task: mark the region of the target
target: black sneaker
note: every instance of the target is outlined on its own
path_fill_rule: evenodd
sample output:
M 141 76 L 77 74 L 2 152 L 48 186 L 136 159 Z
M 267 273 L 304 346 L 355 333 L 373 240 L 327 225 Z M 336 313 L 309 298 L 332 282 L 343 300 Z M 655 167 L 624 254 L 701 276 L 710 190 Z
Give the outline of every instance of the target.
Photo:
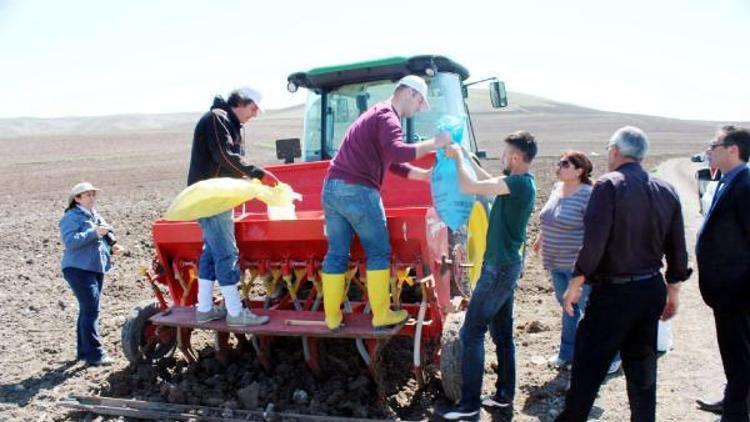
M 512 407 L 513 401 L 505 399 L 501 399 L 495 396 L 483 396 L 481 402 L 482 406 L 495 409 L 499 409 Z
M 439 410 L 438 413 L 442 419 L 446 420 L 467 421 L 476 421 L 479 419 L 480 409 L 468 410 L 463 408 L 459 406 L 451 405 Z

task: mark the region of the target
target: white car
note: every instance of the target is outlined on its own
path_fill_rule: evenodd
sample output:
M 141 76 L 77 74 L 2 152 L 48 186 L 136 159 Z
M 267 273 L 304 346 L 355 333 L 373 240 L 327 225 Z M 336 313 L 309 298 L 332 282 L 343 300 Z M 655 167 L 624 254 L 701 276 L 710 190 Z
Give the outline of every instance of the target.
M 695 163 L 705 163 L 704 166 L 697 170 L 695 175 L 698 187 L 698 193 L 700 205 L 700 211 L 703 215 L 709 208 L 716 190 L 721 173 L 718 169 L 709 167 L 706 161 L 706 157 L 704 153 L 700 153 L 692 156 L 691 161 Z
M 705 163 L 705 167 L 699 168 L 696 172 L 696 178 L 698 186 L 698 192 L 700 204 L 700 210 L 701 214 L 705 214 L 710 207 L 721 177 L 721 172 L 716 168 L 711 168 L 706 162 L 705 154 L 701 153 L 692 156 L 691 161 L 695 163 Z M 748 166 L 750 169 L 750 162 Z
M 703 195 L 700 196 L 700 210 L 701 214 L 705 214 L 710 207 L 712 201 L 715 193 L 718 186 L 718 181 L 712 181 L 707 182 Z

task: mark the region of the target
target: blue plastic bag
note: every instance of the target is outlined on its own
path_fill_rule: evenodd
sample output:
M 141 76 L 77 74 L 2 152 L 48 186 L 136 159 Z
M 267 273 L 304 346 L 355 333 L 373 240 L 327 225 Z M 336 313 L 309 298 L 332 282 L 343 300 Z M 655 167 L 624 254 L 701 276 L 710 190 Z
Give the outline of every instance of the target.
M 442 149 L 437 152 L 431 180 L 431 189 L 433 204 L 441 220 L 452 230 L 457 230 L 467 222 L 476 199 L 475 195 L 461 193 L 458 179 L 456 163 L 445 155 Z M 465 124 L 464 119 L 454 116 L 445 116 L 438 121 L 437 126 L 438 131 L 449 132 L 454 142 L 458 143 L 462 140 Z M 470 176 L 474 178 L 475 174 L 468 157 L 462 157 Z
M 439 132 L 448 132 L 451 136 L 454 142 L 460 143 L 463 138 L 464 128 L 465 123 L 463 118 L 458 117 L 449 115 L 446 115 L 439 119 L 436 126 Z

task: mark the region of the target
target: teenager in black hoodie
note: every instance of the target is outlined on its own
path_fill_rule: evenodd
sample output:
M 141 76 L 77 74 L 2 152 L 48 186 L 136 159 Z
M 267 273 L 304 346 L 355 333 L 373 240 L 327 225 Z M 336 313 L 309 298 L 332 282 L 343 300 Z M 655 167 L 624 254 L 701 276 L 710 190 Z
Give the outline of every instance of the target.
M 260 179 L 272 177 L 261 168 L 248 163 L 244 159 L 243 125 L 260 113 L 259 104 L 263 95 L 251 88 L 242 88 L 232 92 L 226 101 L 220 97 L 216 97 L 210 111 L 204 114 L 198 122 L 195 129 L 188 178 L 188 186 L 206 179 L 217 177 L 243 177 Z M 196 308 L 196 320 L 201 323 L 226 317 L 227 325 L 233 326 L 258 325 L 268 323 L 268 317 L 255 315 L 248 309 L 244 309 L 236 285 L 240 278 L 237 249 L 234 231 L 233 209 L 213 216 L 198 219 L 204 241 L 204 245 L 199 264 L 199 277 L 198 300 Z M 212 292 L 214 280 L 218 281 L 227 309 L 214 306 Z

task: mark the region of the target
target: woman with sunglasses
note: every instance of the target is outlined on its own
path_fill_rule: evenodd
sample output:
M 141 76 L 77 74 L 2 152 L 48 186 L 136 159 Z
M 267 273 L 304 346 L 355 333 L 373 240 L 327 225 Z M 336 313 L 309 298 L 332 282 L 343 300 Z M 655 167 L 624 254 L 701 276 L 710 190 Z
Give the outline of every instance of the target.
M 98 189 L 89 183 L 83 182 L 74 186 L 70 194 L 65 212 L 59 224 L 64 250 L 62 261 L 63 276 L 71 288 L 79 304 L 79 313 L 77 323 L 77 360 L 83 360 L 88 364 L 94 366 L 107 365 L 112 362 L 102 344 L 99 332 L 99 306 L 103 283 L 104 274 L 112 268 L 111 255 L 120 253 L 124 250 L 116 241 L 112 229 L 95 209 Z
M 564 293 L 572 276 L 575 261 L 582 246 L 584 230 L 583 218 L 592 190 L 591 178 L 593 167 L 591 160 L 583 153 L 578 151 L 566 151 L 557 163 L 556 174 L 558 180 L 540 214 L 541 231 L 533 246 L 533 250 L 542 255 L 544 267 L 550 273 L 556 297 L 561 306 Z M 562 311 L 562 323 L 561 342 L 559 352 L 548 359 L 551 365 L 559 369 L 569 369 L 573 359 L 575 340 L 577 325 L 582 317 L 591 286 L 586 285 L 573 317 Z M 617 357 L 610 368 L 610 373 L 618 371 L 620 361 Z

